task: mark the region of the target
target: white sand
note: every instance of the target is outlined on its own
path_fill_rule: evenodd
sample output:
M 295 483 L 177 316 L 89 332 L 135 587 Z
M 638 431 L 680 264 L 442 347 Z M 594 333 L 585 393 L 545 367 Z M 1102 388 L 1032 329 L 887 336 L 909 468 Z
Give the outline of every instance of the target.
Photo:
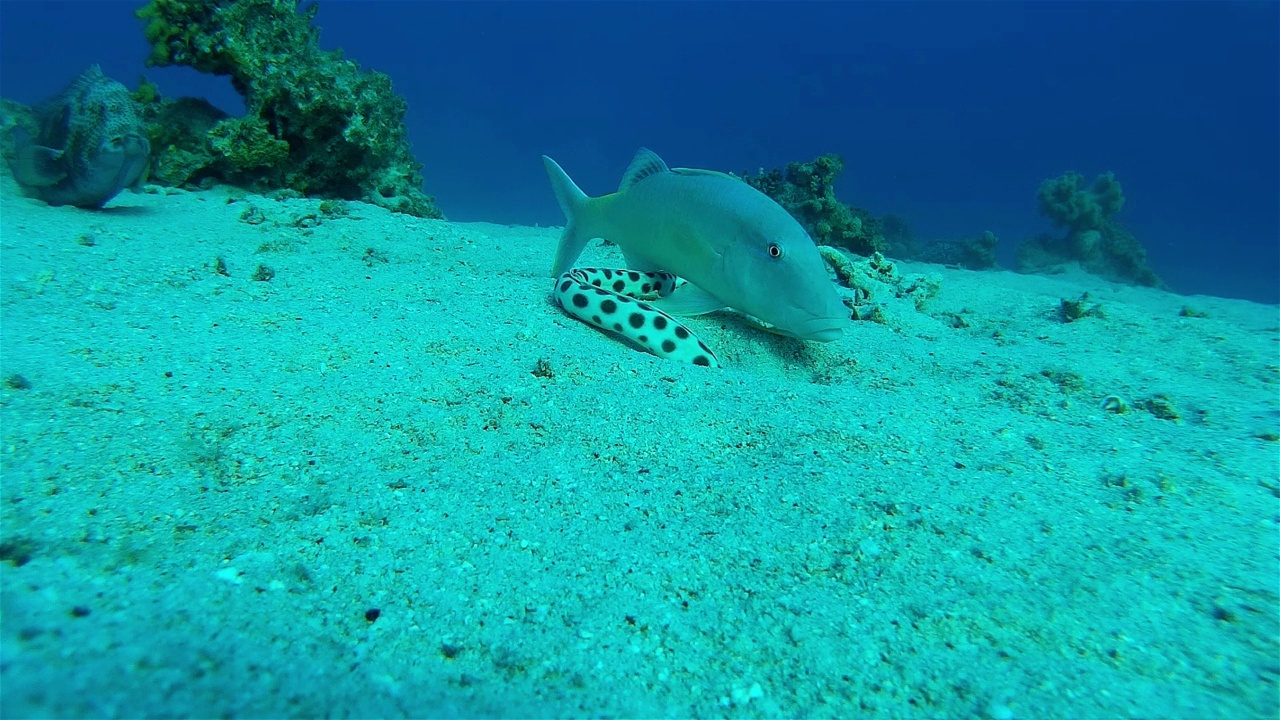
M 29 389 L 0 388 L 2 492 L 0 716 L 706 716 L 1059 718 L 1104 717 L 1268 718 L 1277 716 L 1277 562 L 1280 336 L 1277 307 L 1123 287 L 1083 276 L 1050 278 L 900 266 L 941 277 L 941 293 L 921 310 L 879 285 L 887 325 L 861 322 L 840 342 L 817 346 L 761 333 L 724 314 L 689 321 L 726 366 L 716 371 L 649 357 L 564 315 L 548 300 L 557 230 L 425 221 L 353 204 L 351 216 L 296 228 L 320 203 L 212 193 L 121 195 L 104 213 L 47 207 L 4 186 L 0 206 L 1 373 L 29 380 Z M 1088 290 L 1107 316 L 1061 323 L 1057 305 Z M 1141 403 L 1164 393 L 1182 420 L 1158 419 Z M 621 257 L 599 246 L 583 262 L 616 265 Z M 1109 394 L 1134 407 L 1122 415 L 1101 408 Z M 239 220 L 251 206 L 266 216 L 257 226 Z M 275 270 L 270 282 L 250 278 L 260 263 Z M 1187 303 L 1210 317 L 1180 317 Z

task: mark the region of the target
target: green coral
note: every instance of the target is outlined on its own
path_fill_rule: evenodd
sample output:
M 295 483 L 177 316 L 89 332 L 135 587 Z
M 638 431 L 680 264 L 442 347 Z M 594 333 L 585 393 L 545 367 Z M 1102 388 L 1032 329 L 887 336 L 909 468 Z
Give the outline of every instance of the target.
M 208 148 L 218 160 L 205 166 L 211 176 L 262 191 L 289 188 L 307 195 L 373 202 L 393 210 L 425 217 L 443 217 L 432 198 L 421 191 L 421 165 L 412 157 L 403 121 L 408 105 L 394 91 L 386 74 L 362 70 L 339 51 L 323 51 L 318 46 L 319 29 L 312 25 L 316 5 L 299 12 L 295 0 L 152 0 L 136 14 L 146 22 L 144 33 L 153 48 L 147 63 L 152 66 L 185 65 L 203 72 L 230 76 L 233 87 L 245 98 L 246 117 L 217 124 L 208 140 Z
M 1161 288 L 1164 284 L 1147 263 L 1146 251 L 1134 236 L 1113 217 L 1125 206 L 1122 188 L 1112 172 L 1102 174 L 1087 188 L 1081 174 L 1069 172 L 1061 176 L 1043 181 L 1038 192 L 1039 211 L 1054 225 L 1067 231 L 1064 237 L 1041 235 L 1022 243 L 1017 250 L 1018 269 L 1023 272 L 1040 272 L 1051 271 L 1066 262 L 1077 262 L 1089 272 L 1118 281 Z
M 1038 194 L 1040 212 L 1057 226 L 1067 228 L 1069 233 L 1075 234 L 1093 230 L 1101 231 L 1124 206 L 1124 198 L 1120 185 L 1111 172 L 1104 173 L 1094 180 L 1093 188 L 1085 189 L 1083 176 L 1074 172 L 1069 172 L 1057 178 L 1042 181 Z
M 144 107 L 157 102 L 160 100 L 160 96 L 158 87 L 155 83 L 148 81 L 144 78 L 140 78 L 138 86 L 131 96 L 135 102 Z
M 202 0 L 153 0 L 145 6 L 136 11 L 136 16 L 145 21 L 144 36 L 151 46 L 151 52 L 147 60 L 147 66 L 189 65 L 203 72 L 219 72 L 207 67 L 201 60 L 188 52 L 198 38 L 199 28 L 209 21 L 215 6 Z M 208 56 L 208 51 L 200 56 Z
M 174 99 L 161 98 L 157 95 L 155 99 L 143 105 L 143 117 L 146 122 L 152 149 L 150 182 L 171 186 L 196 185 L 217 181 L 232 182 L 231 171 L 225 159 L 212 148 L 210 133 L 218 124 L 228 118 L 227 114 L 202 99 L 185 97 Z
M 1059 316 L 1064 323 L 1071 323 L 1089 317 L 1105 318 L 1105 311 L 1100 304 L 1090 304 L 1090 296 L 1086 291 L 1077 300 L 1071 300 L 1064 298 L 1060 299 Z
M 208 132 L 212 149 L 223 157 L 239 172 L 272 168 L 286 161 L 289 154 L 289 144 L 271 134 L 267 125 L 256 117 L 224 119 Z
M 743 174 L 743 180 L 774 200 L 794 216 L 809 233 L 817 244 L 844 248 L 859 254 L 868 256 L 884 250 L 887 244 L 881 232 L 878 220 L 865 210 L 848 206 L 838 200 L 834 193 L 834 182 L 844 167 L 844 160 L 837 154 L 826 154 L 809 163 L 794 162 L 789 164 L 784 172 L 776 169 L 760 172 L 754 176 Z

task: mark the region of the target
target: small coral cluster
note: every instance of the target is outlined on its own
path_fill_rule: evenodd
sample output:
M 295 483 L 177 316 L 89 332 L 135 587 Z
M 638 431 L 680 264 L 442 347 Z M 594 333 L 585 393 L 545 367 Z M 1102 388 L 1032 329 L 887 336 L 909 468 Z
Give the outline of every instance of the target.
M 1077 173 L 1069 172 L 1061 176 L 1043 181 L 1038 194 L 1040 212 L 1056 226 L 1065 229 L 1065 236 L 1041 235 L 1023 243 L 1017 250 L 1017 265 L 1020 272 L 1042 272 L 1068 262 L 1077 262 L 1089 272 L 1118 281 L 1148 286 L 1163 286 L 1162 281 L 1148 265 L 1145 250 L 1133 235 L 1114 219 L 1125 203 L 1120 184 L 1110 172 L 1098 176 L 1091 186 L 1086 187 L 1084 177 Z
M 830 246 L 818 246 L 819 254 L 835 274 L 838 284 L 849 289 L 845 296 L 845 303 L 851 309 L 851 319 L 887 323 L 881 300 L 881 289 L 890 288 L 897 299 L 910 299 L 917 310 L 923 312 L 928 304 L 940 292 L 941 278 L 936 275 L 901 275 L 896 265 L 877 252 L 864 259 L 852 260 L 842 251 Z
M 880 229 L 878 220 L 865 210 L 845 205 L 836 198 L 833 190 L 835 180 L 844 167 L 844 160 L 836 154 L 826 154 L 809 163 L 794 162 L 789 164 L 784 172 L 776 169 L 766 171 L 762 169 L 755 175 L 742 175 L 745 181 L 777 202 L 797 219 L 817 244 L 840 247 L 865 256 L 884 251 L 887 243 Z
M 318 45 L 318 29 L 311 24 L 317 6 L 299 12 L 295 0 L 152 0 L 136 13 L 146 23 L 145 34 L 152 47 L 149 66 L 186 65 L 202 72 L 230 76 L 234 88 L 245 98 L 246 116 L 230 118 L 204 101 L 190 98 L 161 99 L 153 86 L 145 86 L 134 96 L 144 102 L 154 150 L 153 181 L 177 185 L 215 181 L 246 185 L 258 190 L 289 188 L 307 195 L 373 202 L 395 211 L 425 217 L 442 217 L 432 198 L 421 192 L 420 164 L 412 157 L 403 122 L 407 106 L 384 73 L 364 71 L 337 51 L 322 51 Z

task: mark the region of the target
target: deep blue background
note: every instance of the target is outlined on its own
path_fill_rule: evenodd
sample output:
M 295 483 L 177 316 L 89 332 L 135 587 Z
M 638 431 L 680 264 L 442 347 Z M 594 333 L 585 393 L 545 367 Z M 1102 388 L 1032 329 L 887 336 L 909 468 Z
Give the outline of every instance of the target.
M 544 224 L 562 223 L 537 156 L 550 153 L 591 195 L 612 191 L 636 147 L 646 144 L 673 164 L 743 172 L 837 150 L 848 160 L 838 191 L 843 199 L 876 212 L 903 214 L 924 239 L 951 238 L 992 230 L 1000 236 L 1007 263 L 1018 241 L 1051 228 L 1037 214 L 1035 195 L 1040 180 L 1072 169 L 1088 175 L 1115 170 L 1128 200 L 1120 217 L 1148 248 L 1154 268 L 1177 290 L 1280 302 L 1280 3 L 1262 2 L 930 2 L 908 3 L 767 2 L 323 2 L 317 17 L 324 47 L 339 47 L 363 66 L 388 72 L 411 106 L 407 122 L 427 185 L 451 219 Z M 93 61 L 132 87 L 144 71 L 168 95 L 204 95 L 232 113 L 243 109 L 226 78 L 203 77 L 187 69 L 144 69 L 147 47 L 132 2 L 3 2 L 0 6 L 0 94 L 26 103 L 48 96 Z

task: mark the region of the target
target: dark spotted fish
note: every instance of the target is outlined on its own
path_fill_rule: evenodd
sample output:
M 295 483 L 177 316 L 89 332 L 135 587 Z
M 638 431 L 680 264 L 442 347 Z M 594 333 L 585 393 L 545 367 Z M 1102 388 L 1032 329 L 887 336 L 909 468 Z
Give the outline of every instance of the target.
M 28 193 L 52 205 L 68 205 L 95 209 L 100 208 L 127 187 L 137 188 L 144 178 L 150 149 L 139 107 L 123 84 L 109 78 L 96 65 L 90 67 L 60 94 L 35 106 L 32 110 L 39 128 L 34 138 L 21 128 L 14 129 L 15 153 L 9 164 L 14 177 Z

